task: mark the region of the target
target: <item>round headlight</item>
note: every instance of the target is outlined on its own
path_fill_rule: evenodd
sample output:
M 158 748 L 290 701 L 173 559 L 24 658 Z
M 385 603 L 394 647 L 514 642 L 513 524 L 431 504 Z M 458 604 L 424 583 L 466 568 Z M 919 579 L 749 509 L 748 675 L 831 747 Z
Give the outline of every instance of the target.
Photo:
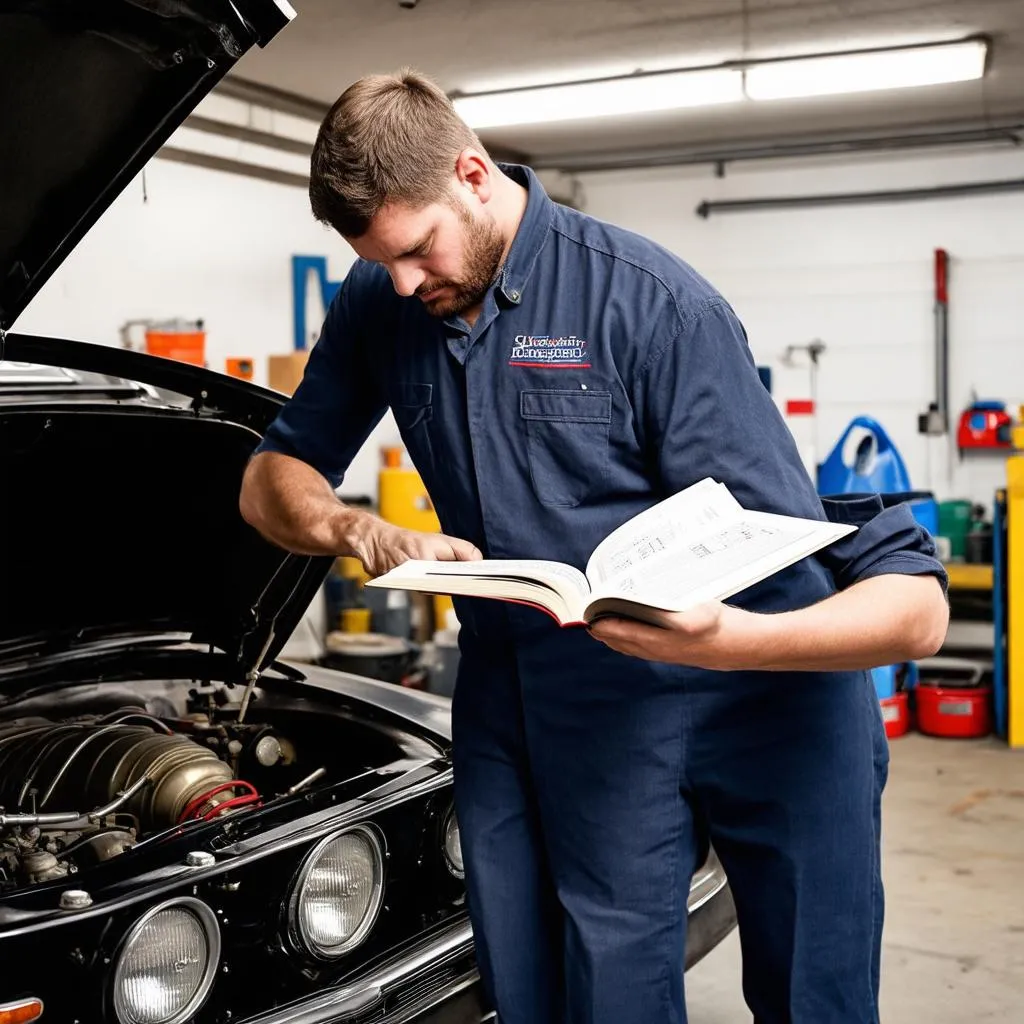
M 209 907 L 196 899 L 184 898 L 166 902 L 151 909 L 136 922 L 125 938 L 119 951 L 113 980 L 113 1002 L 116 1015 L 121 1024 L 180 1024 L 193 1016 L 205 1001 L 214 982 L 220 955 L 220 936 L 216 919 Z
M 322 841 L 309 855 L 298 874 L 290 902 L 290 924 L 293 936 L 305 951 L 319 958 L 332 959 L 342 955 L 361 943 L 374 924 L 383 899 L 383 853 L 380 839 L 370 827 L 360 826 Z
M 449 813 L 446 821 L 444 832 L 444 850 L 446 862 L 450 872 L 458 878 L 464 877 L 464 865 L 461 847 L 459 826 L 454 810 Z

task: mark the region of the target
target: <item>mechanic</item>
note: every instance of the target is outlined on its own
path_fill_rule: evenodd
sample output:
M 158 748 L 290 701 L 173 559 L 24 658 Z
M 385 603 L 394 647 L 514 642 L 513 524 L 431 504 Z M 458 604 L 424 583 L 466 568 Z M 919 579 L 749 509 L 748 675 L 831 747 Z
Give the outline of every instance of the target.
M 599 540 L 649 505 L 707 476 L 723 481 L 744 507 L 778 513 L 857 522 L 858 532 L 736 597 L 650 627 L 618 620 L 563 631 L 538 611 L 496 601 L 456 599 L 462 660 L 453 702 L 455 792 L 480 969 L 502 1024 L 679 1024 L 685 1020 L 683 966 L 688 883 L 711 841 L 724 866 L 735 897 L 742 949 L 744 994 L 758 1024 L 860 1024 L 876 1020 L 883 897 L 880 871 L 879 814 L 888 747 L 868 667 L 931 655 L 948 625 L 944 570 L 905 505 L 886 506 L 876 496 L 835 503 L 820 500 L 752 359 L 743 327 L 725 299 L 687 263 L 643 238 L 552 202 L 529 168 L 494 163 L 436 84 L 413 71 L 359 80 L 341 96 L 321 125 L 310 165 L 312 213 L 344 237 L 358 256 L 332 303 L 303 378 L 247 468 L 239 504 L 245 518 L 273 542 L 296 553 L 356 556 L 373 576 L 407 559 L 552 558 L 583 567 Z M 437 510 L 444 535 L 409 532 L 339 502 L 335 492 L 351 460 L 389 407 Z

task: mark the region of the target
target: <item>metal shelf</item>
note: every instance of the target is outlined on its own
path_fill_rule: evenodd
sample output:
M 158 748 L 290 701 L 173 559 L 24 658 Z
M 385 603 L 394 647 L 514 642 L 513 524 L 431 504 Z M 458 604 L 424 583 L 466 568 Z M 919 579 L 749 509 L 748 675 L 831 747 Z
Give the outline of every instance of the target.
M 950 563 L 945 565 L 949 578 L 949 585 L 950 589 L 967 590 L 992 590 L 994 581 L 994 571 L 992 565 L 957 563 Z

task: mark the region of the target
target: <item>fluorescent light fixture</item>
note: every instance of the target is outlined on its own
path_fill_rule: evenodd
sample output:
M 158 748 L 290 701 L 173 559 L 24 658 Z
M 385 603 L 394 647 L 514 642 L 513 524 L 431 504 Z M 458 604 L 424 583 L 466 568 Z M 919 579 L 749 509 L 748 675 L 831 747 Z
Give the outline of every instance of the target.
M 478 94 L 453 99 L 456 110 L 472 129 L 556 122 L 714 105 L 742 101 L 744 97 L 742 73 L 736 69 L 717 68 L 688 71 L 656 72 L 630 76 Z
M 466 95 L 453 99 L 458 114 L 474 129 L 572 121 L 734 103 L 745 99 L 766 100 L 823 96 L 962 82 L 984 77 L 989 42 L 979 38 L 946 43 L 763 61 L 706 68 L 646 73 Z
M 755 101 L 832 95 L 960 82 L 978 79 L 984 75 L 988 43 L 980 38 L 954 43 L 774 61 L 750 65 L 745 72 L 745 94 Z

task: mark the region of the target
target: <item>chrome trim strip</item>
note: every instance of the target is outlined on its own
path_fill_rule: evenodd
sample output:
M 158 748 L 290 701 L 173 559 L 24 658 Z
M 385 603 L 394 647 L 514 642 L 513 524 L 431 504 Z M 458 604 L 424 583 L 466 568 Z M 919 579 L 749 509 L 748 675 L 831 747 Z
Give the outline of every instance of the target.
M 478 982 L 480 973 L 474 969 L 414 1002 L 401 1008 L 392 1014 L 388 1014 L 374 1024 L 413 1024 L 425 1014 L 458 996 Z
M 339 1024 L 357 1017 L 383 1001 L 389 991 L 411 982 L 421 973 L 435 968 L 445 961 L 471 954 L 473 950 L 472 928 L 467 919 L 463 920 L 439 935 L 355 981 L 238 1023 L 241 1024 Z M 476 970 L 449 983 L 428 997 L 431 1006 L 461 991 L 476 980 Z M 404 1007 L 400 1013 L 380 1021 L 401 1021 L 406 1011 Z

